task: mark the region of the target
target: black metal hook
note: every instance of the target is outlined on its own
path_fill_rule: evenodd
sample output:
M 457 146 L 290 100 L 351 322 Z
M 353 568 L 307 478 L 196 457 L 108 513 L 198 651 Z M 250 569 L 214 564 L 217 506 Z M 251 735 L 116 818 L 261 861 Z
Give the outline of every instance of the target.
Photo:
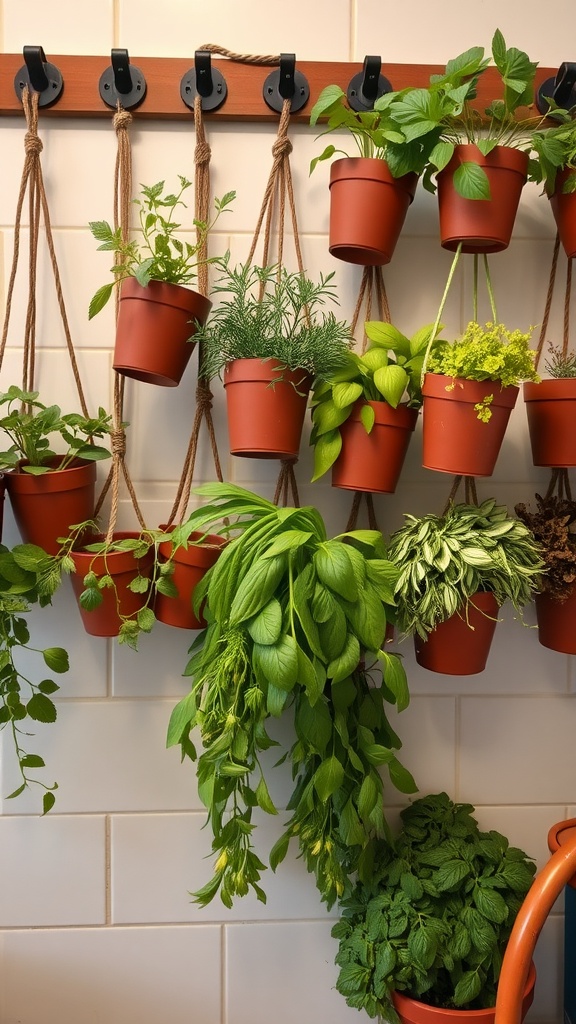
M 541 114 L 546 114 L 550 109 L 548 100 L 552 99 L 557 106 L 567 110 L 576 105 L 576 63 L 564 62 L 560 66 L 555 78 L 548 79 L 539 87 L 536 97 L 536 106 Z
M 44 50 L 41 46 L 24 46 L 23 55 L 25 63 L 15 76 L 14 86 L 17 97 L 21 100 L 23 91 L 26 86 L 37 94 L 39 107 L 49 107 L 59 99 L 63 89 L 63 79 L 60 71 L 56 66 L 46 61 Z
M 130 64 L 128 49 L 111 49 L 111 66 L 106 69 L 100 77 L 99 86 L 100 97 L 107 106 L 115 108 L 119 100 L 124 110 L 134 109 L 142 103 L 146 95 L 146 80 L 141 70 L 137 67 Z
M 366 56 L 364 60 L 363 71 L 355 75 L 349 83 L 347 91 L 347 100 L 350 107 L 357 112 L 373 111 L 376 100 L 385 94 L 392 91 L 392 86 L 389 80 L 380 74 L 381 68 L 381 56 Z
M 227 95 L 227 86 L 224 77 L 219 70 L 212 66 L 210 50 L 197 50 L 195 54 L 193 68 L 183 76 L 180 86 L 180 94 L 183 101 L 189 108 L 193 109 L 196 95 L 201 96 L 201 109 L 208 112 L 217 110 L 225 102 Z
M 295 68 L 296 60 L 295 54 L 280 54 L 280 67 L 268 75 L 264 83 L 263 92 L 263 97 L 267 105 L 276 112 L 281 113 L 285 99 L 291 99 L 291 112 L 295 113 L 304 107 L 309 98 L 310 91 L 308 82 L 305 76 Z

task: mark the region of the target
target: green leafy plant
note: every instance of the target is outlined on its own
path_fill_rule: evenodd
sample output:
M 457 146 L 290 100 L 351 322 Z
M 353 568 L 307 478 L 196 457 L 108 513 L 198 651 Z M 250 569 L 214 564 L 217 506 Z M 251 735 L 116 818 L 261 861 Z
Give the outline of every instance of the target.
M 428 514 L 420 518 L 410 515 L 405 516 L 406 523 L 390 538 L 389 557 L 400 574 L 395 588 L 396 604 L 395 616 L 398 627 L 406 633 L 416 633 L 425 639 L 435 626 L 465 608 L 470 598 L 479 591 L 493 591 L 499 607 L 508 599 L 519 613 L 538 588 L 544 567 L 540 546 L 524 523 L 509 516 L 506 506 L 497 505 L 495 499 L 489 499 L 478 505 L 450 504 L 443 515 Z
M 426 365 L 428 371 L 452 377 L 452 383 L 447 385 L 447 390 L 453 390 L 457 385 L 457 379 L 481 381 L 488 380 L 500 384 L 502 388 L 519 384 L 524 381 L 540 381 L 534 365 L 535 352 L 529 348 L 530 334 L 518 330 L 510 331 L 504 325 L 491 322 L 482 325 L 472 320 L 467 326 L 461 338 L 451 343 L 444 341 L 440 342 L 431 353 Z M 493 396 L 489 396 L 475 407 L 480 419 L 487 423 L 492 415 L 490 407 Z
M 566 111 L 558 107 L 549 99 L 550 106 L 549 117 L 561 123 L 534 131 L 532 138 L 533 157 L 529 163 L 529 179 L 543 185 L 543 191 L 550 197 L 556 190 L 556 178 L 559 171 L 569 170 L 560 190 L 565 194 L 576 192 L 576 107 Z
M 392 846 L 381 845 L 371 879 L 357 883 L 351 896 L 342 901 L 343 916 L 331 932 L 340 941 L 336 961 L 340 969 L 336 987 L 351 1006 L 388 1021 L 399 1021 L 390 996 L 396 990 L 428 1005 L 448 1009 L 481 1009 L 494 1006 L 503 955 L 514 921 L 536 870 L 532 859 L 496 831 L 481 832 L 470 804 L 455 803 L 444 793 L 423 797 L 401 812 L 402 827 Z
M 545 368 L 552 378 L 559 379 L 576 378 L 576 353 L 571 351 L 565 352 L 559 347 L 549 344 L 548 348 L 551 355 L 545 363 Z
M 316 508 L 279 508 L 257 495 L 229 484 L 206 484 L 196 491 L 209 502 L 189 517 L 197 531 L 219 520 L 239 517 L 234 526 L 220 525 L 220 533 L 236 534 L 195 591 L 196 606 L 205 600 L 204 613 L 208 625 L 193 644 L 186 672 L 192 679 L 191 690 L 173 710 L 168 731 L 168 746 L 180 744 L 183 756 L 197 762 L 199 794 L 207 809 L 216 858 L 213 878 L 193 895 L 204 906 L 218 893 L 226 907 L 252 888 L 261 902 L 267 898 L 259 882 L 265 866 L 255 853 L 252 842 L 254 807 L 276 815 L 260 755 L 274 744 L 266 729 L 267 720 L 289 714 L 294 724 L 294 744 L 279 760 L 291 762 L 295 786 L 287 806 L 292 815 L 270 854 L 270 865 L 276 870 L 294 839 L 328 906 L 349 891 L 353 874 L 370 877 L 375 839 L 389 835 L 383 809 L 383 780 L 378 769 L 385 765 L 393 785 L 404 792 L 414 792 L 414 780 L 395 755 L 401 743 L 386 719 L 385 703 L 407 707 L 408 691 L 401 660 L 382 648 L 396 577 L 377 531 L 352 531 L 330 540 Z M 199 757 L 190 732 L 198 728 L 203 749 Z M 384 679 L 376 679 L 375 664 L 379 663 Z
M 391 324 L 371 321 L 365 324 L 365 331 L 371 342 L 362 355 L 350 351 L 346 353 L 344 366 L 333 373 L 328 381 L 318 381 L 314 387 L 312 405 L 313 428 L 310 443 L 314 445 L 315 463 L 313 480 L 318 479 L 333 465 L 341 451 L 342 442 L 340 428 L 349 417 L 357 401 L 363 399 L 366 403 L 385 400 L 395 409 L 406 394 L 408 406 L 419 408 L 422 403 L 421 378 L 424 356 L 431 338 L 433 324 L 423 327 L 409 339 Z M 372 407 L 367 404 L 361 409 L 361 420 L 368 434 L 373 428 L 375 415 Z M 433 344 L 440 343 L 437 337 Z
M 39 785 L 43 790 L 43 813 L 47 813 L 54 804 L 57 784 L 48 785 L 33 775 L 37 770 L 46 767 L 43 758 L 24 749 L 30 723 L 50 723 L 56 721 L 57 711 L 51 696 L 60 688 L 51 678 L 42 678 L 37 682 L 31 678 L 29 666 L 37 655 L 50 671 L 58 674 L 67 672 L 69 665 L 67 652 L 58 646 L 42 650 L 32 647 L 29 627 L 26 616 L 34 603 L 43 606 L 49 603 L 49 598 L 44 591 L 42 582 L 48 557 L 43 549 L 31 544 L 18 544 L 11 550 L 0 544 L 0 728 L 11 733 L 22 782 L 7 798 L 15 798 L 32 785 Z
M 561 498 L 556 495 L 541 496 L 536 494 L 537 511 L 532 511 L 523 502 L 515 505 L 515 512 L 530 531 L 540 546 L 546 569 L 541 578 L 538 589 L 559 601 L 564 601 L 572 594 L 576 581 L 576 502 L 568 498 Z
M 5 407 L 4 413 L 0 418 L 0 426 L 11 443 L 7 449 L 0 451 L 0 469 L 14 469 L 23 460 L 22 471 L 34 475 L 42 475 L 54 468 L 61 470 L 66 468 L 77 458 L 94 461 L 110 458 L 110 452 L 105 448 L 94 444 L 94 438 L 108 436 L 112 429 L 111 417 L 101 407 L 96 418 L 88 418 L 76 413 L 63 415 L 59 407 L 55 405 L 47 407 L 38 400 L 38 392 L 27 392 L 15 386 L 10 386 L 7 392 L 0 394 L 0 407 Z M 50 439 L 54 434 L 68 447 L 63 453 L 59 453 L 57 466 L 51 466 L 48 462 L 58 454 L 52 449 Z
M 90 222 L 89 227 L 95 239 L 100 242 L 98 250 L 114 253 L 114 263 L 111 270 L 115 280 L 99 288 L 90 302 L 89 319 L 95 316 L 107 303 L 116 284 L 128 277 L 133 277 L 145 288 L 151 280 L 186 286 L 195 280 L 200 260 L 199 252 L 208 234 L 213 228 L 222 212 L 228 210 L 235 197 L 235 191 L 214 200 L 215 215 L 210 223 L 194 219 L 192 224 L 197 230 L 197 241 L 192 244 L 177 237 L 177 232 L 183 227 L 173 219 L 178 207 L 187 207 L 181 197 L 193 183 L 179 174 L 180 189 L 175 193 L 164 194 L 165 181 L 161 181 L 151 186 L 141 185 L 141 198 L 132 200 L 138 209 L 141 240 L 125 241 L 121 228 L 114 228 L 106 221 Z
M 337 320 L 333 312 L 324 312 L 326 302 L 337 303 L 332 273 L 321 277 L 317 284 L 298 272 L 291 272 L 276 266 L 261 267 L 245 264 L 230 268 L 230 254 L 216 262 L 223 273 L 213 288 L 214 292 L 230 296 L 219 304 L 212 313 L 206 325 L 198 330 L 194 338 L 204 345 L 204 373 L 209 379 L 220 374 L 226 364 L 235 359 L 246 358 L 275 359 L 290 369 L 303 369 L 322 380 L 344 362 L 346 352 L 351 342 L 350 327 L 345 322 Z

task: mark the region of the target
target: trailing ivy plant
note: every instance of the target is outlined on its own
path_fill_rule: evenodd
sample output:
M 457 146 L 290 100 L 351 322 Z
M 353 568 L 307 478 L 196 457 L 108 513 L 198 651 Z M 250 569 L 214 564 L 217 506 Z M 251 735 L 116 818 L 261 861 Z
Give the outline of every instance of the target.
M 385 554 L 381 533 L 357 530 L 329 539 L 320 514 L 313 508 L 279 508 L 257 495 L 230 484 L 206 484 L 196 491 L 209 503 L 191 514 L 194 529 L 236 533 L 195 592 L 196 607 L 205 600 L 204 613 L 208 625 L 193 644 L 186 674 L 191 677 L 191 690 L 172 711 L 167 744 L 181 746 L 183 756 L 197 762 L 198 792 L 207 809 L 216 859 L 213 877 L 193 895 L 198 904 L 207 905 L 218 892 L 226 907 L 252 888 L 261 902 L 267 899 L 259 882 L 265 866 L 253 850 L 254 807 L 276 815 L 260 754 L 274 744 L 267 730 L 267 720 L 289 714 L 294 723 L 294 743 L 281 759 L 291 761 L 295 786 L 287 807 L 292 814 L 270 854 L 270 865 L 276 870 L 294 838 L 323 898 L 329 906 L 350 890 L 352 876 L 370 877 L 375 840 L 389 836 L 383 809 L 383 781 L 378 768 L 385 766 L 393 785 L 403 792 L 414 792 L 414 780 L 396 757 L 400 742 L 386 718 L 386 702 L 403 709 L 408 703 L 407 680 L 399 657 L 382 649 L 397 573 Z M 197 729 L 203 752 L 198 755 L 192 730 Z M 237 516 L 234 526 L 213 524 Z
M 60 688 L 51 678 L 32 679 L 29 666 L 36 657 L 52 672 L 58 674 L 66 672 L 69 667 L 68 654 L 61 647 L 52 647 L 41 650 L 32 646 L 29 625 L 26 617 L 35 603 L 44 606 L 50 602 L 41 585 L 49 558 L 44 550 L 32 544 L 18 544 L 11 550 L 0 544 L 0 729 L 11 734 L 21 779 L 20 785 L 6 798 L 15 798 L 32 785 L 39 785 L 43 791 L 43 813 L 47 813 L 54 804 L 57 784 L 48 785 L 34 775 L 37 770 L 46 767 L 43 758 L 27 749 L 30 723 L 50 723 L 56 721 L 57 711 L 52 697 Z
M 371 879 L 357 881 L 352 894 L 340 903 L 344 914 L 331 933 L 339 942 L 336 962 L 340 969 L 336 987 L 350 1005 L 389 1022 L 400 1022 L 391 999 L 395 990 L 435 1008 L 476 1010 L 494 1006 L 504 951 L 522 901 L 532 882 L 536 867 L 531 858 L 496 831 L 481 832 L 470 804 L 452 802 L 445 793 L 423 797 L 401 812 L 402 827 L 392 846 L 380 844 Z
M 340 428 L 350 416 L 358 399 L 367 403 L 385 400 L 395 409 L 405 395 L 409 407 L 418 408 L 422 405 L 421 378 L 424 356 L 430 341 L 433 325 L 424 326 L 409 339 L 391 324 L 372 321 L 365 324 L 366 333 L 371 342 L 362 355 L 350 351 L 346 353 L 344 366 L 332 374 L 329 380 L 316 382 L 313 392 L 312 432 L 310 442 L 314 447 L 315 464 L 313 480 L 318 479 L 333 465 L 341 451 L 342 441 Z M 368 435 L 374 426 L 375 412 L 368 403 L 361 408 L 361 420 Z M 439 344 L 437 336 L 433 344 Z
M 505 506 L 497 505 L 496 499 L 488 499 L 478 506 L 462 503 L 449 505 L 443 515 L 428 514 L 420 518 L 406 514 L 405 523 L 390 539 L 389 556 L 399 573 L 395 589 L 397 626 L 406 633 L 416 633 L 424 639 L 440 623 L 460 610 L 465 610 L 467 603 L 478 591 L 492 591 L 499 606 L 509 599 L 519 614 L 538 588 L 545 567 L 540 546 L 524 523 L 510 516 Z

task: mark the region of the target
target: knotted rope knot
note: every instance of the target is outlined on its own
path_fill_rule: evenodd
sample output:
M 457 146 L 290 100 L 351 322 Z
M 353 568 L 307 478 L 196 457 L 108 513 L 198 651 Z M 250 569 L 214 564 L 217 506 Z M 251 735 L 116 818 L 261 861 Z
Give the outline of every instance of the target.
M 198 141 L 195 150 L 195 162 L 197 166 L 208 164 L 211 158 L 211 147 L 206 141 Z
M 111 444 L 113 456 L 123 458 L 126 452 L 126 435 L 123 429 L 112 431 L 111 436 Z
M 280 136 L 275 141 L 272 147 L 272 153 L 275 159 L 279 157 L 289 156 L 293 149 L 292 141 L 286 136 Z
M 197 407 L 200 413 L 204 414 L 212 409 L 212 404 L 213 396 L 208 383 L 204 380 L 202 380 L 197 384 L 196 393 L 196 397 Z
M 24 142 L 25 154 L 40 154 L 43 149 L 43 144 L 41 140 L 34 130 L 28 130 L 25 135 Z
M 132 122 L 133 118 L 132 114 L 126 110 L 120 109 L 114 114 L 113 121 L 113 127 L 118 134 L 122 130 L 127 130 Z

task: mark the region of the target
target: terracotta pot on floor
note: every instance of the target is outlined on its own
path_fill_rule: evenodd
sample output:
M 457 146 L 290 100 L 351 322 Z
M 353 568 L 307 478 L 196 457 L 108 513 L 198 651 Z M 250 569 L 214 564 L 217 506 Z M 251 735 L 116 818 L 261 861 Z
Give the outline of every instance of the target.
M 562 187 L 567 178 L 575 173 L 573 169 L 566 169 L 558 173 L 555 184 L 555 191 L 550 198 L 550 204 L 556 223 L 561 242 L 568 258 L 576 257 L 576 193 L 562 193 Z
M 122 622 L 121 616 L 133 618 L 146 602 L 147 594 L 133 593 L 129 588 L 129 584 L 137 575 L 150 576 L 154 560 L 154 548 L 152 547 L 143 558 L 136 560 L 132 551 L 114 551 L 102 554 L 78 550 L 70 552 L 75 566 L 75 572 L 71 574 L 72 587 L 77 600 L 85 589 L 84 578 L 91 570 L 98 576 L 109 575 L 114 579 L 114 586 L 102 589 L 103 602 L 94 610 L 85 610 L 79 605 L 79 610 L 85 630 L 91 635 L 103 637 L 112 637 L 118 635 Z M 130 538 L 138 538 L 141 534 L 134 532 L 116 532 L 113 536 L 114 541 Z M 104 540 L 104 535 L 90 537 L 90 544 Z
M 340 427 L 342 450 L 332 469 L 332 485 L 340 488 L 377 493 L 391 493 L 395 491 L 411 436 L 416 426 L 418 411 L 401 404 L 396 410 L 385 401 L 371 402 L 358 401 L 348 419 Z M 367 404 L 374 408 L 375 420 L 372 431 L 368 434 L 361 420 L 361 409 Z
M 256 458 L 275 458 L 282 459 L 297 458 L 311 380 L 310 374 L 301 369 L 293 370 L 287 369 L 277 359 L 236 359 L 226 366 L 224 377 L 226 396 L 230 450 L 233 455 Z
M 54 457 L 48 461 L 55 468 L 39 476 L 19 471 L 11 471 L 5 474 L 5 482 L 17 525 L 24 542 L 37 544 L 50 554 L 56 554 L 60 547 L 57 539 L 67 537 L 70 526 L 92 518 L 95 504 L 96 463 L 88 460 L 76 459 L 63 471 L 56 468 L 61 463 L 61 457 Z
M 470 675 L 480 673 L 485 669 L 497 621 L 498 605 L 492 592 L 478 592 L 470 600 L 467 607 L 462 609 L 443 622 L 439 623 L 425 640 L 416 634 L 414 641 L 417 662 L 424 668 L 437 673 L 452 675 Z
M 538 628 L 538 638 L 541 645 L 561 653 L 576 655 L 576 585 L 570 595 L 565 601 L 559 601 L 546 593 L 536 594 L 535 603 Z
M 393 993 L 393 1002 L 403 1024 L 494 1024 L 495 1016 L 495 1008 L 480 1010 L 447 1010 L 426 1005 L 410 998 L 401 993 Z M 525 1017 L 534 999 L 534 989 L 536 978 L 535 963 L 531 963 L 522 1001 L 521 1020 Z
M 155 613 L 158 620 L 176 627 L 197 630 L 207 626 L 204 618 L 195 614 L 192 606 L 194 591 L 197 585 L 217 559 L 226 543 L 226 539 L 217 535 L 205 535 L 201 533 L 191 533 L 189 547 L 178 547 L 174 559 L 174 572 L 171 577 L 178 590 L 178 597 L 170 597 L 157 592 L 155 607 Z M 159 544 L 159 554 L 162 560 L 166 561 L 170 558 L 173 545 L 169 540 Z M 165 531 L 168 527 L 161 525 L 158 529 Z M 195 543 L 201 539 L 203 543 Z
M 330 211 L 329 250 L 332 255 L 348 263 L 370 266 L 380 266 L 390 262 L 409 207 L 413 200 L 418 179 L 416 174 L 408 174 L 399 178 L 394 178 L 383 160 L 372 158 L 343 158 L 332 163 L 330 177 Z
M 576 379 L 572 378 L 543 379 L 540 383 L 527 382 L 523 386 L 523 392 L 526 408 L 533 461 L 535 466 L 561 467 L 576 467 Z

